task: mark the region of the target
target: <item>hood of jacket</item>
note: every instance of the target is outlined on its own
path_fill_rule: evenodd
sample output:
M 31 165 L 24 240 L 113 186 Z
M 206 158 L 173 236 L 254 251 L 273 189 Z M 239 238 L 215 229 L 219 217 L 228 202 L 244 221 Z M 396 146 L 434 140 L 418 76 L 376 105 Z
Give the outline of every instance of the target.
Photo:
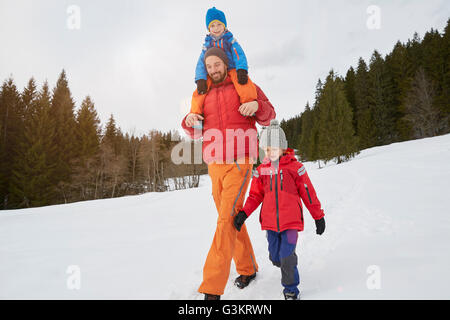
M 283 155 L 280 156 L 279 160 L 279 164 L 287 164 L 293 161 L 298 161 L 296 157 L 295 158 L 295 153 L 293 149 L 291 148 L 287 148 L 283 154 Z M 262 161 L 262 162 L 261 166 L 265 167 L 269 167 L 271 166 L 271 162 L 270 158 L 266 156 Z

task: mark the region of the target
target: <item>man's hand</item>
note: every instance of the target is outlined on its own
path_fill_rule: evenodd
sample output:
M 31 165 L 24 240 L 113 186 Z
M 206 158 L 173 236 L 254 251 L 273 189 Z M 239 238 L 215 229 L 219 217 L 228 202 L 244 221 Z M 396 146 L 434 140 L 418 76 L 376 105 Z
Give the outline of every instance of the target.
M 250 101 L 252 102 L 243 103 L 239 108 L 239 112 L 244 116 L 253 116 L 256 111 L 258 110 L 259 106 L 257 101 Z
M 191 127 L 196 124 L 197 124 L 198 121 L 204 120 L 203 116 L 193 113 L 191 113 L 186 117 L 185 122 L 185 123 L 187 127 Z

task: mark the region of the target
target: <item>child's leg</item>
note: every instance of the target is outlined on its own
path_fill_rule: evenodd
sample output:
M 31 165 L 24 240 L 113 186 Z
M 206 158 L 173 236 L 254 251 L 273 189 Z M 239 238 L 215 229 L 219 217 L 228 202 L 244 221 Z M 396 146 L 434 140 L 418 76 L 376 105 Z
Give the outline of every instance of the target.
M 282 232 L 281 235 L 280 254 L 280 258 L 282 277 L 281 281 L 284 288 L 284 292 L 292 292 L 298 295 L 299 291 L 297 287 L 299 284 L 299 275 L 297 267 L 297 256 L 295 251 L 298 235 L 298 231 L 289 229 Z
M 207 94 L 201 94 L 203 95 L 198 94 L 197 90 L 196 89 L 193 93 L 191 102 L 191 106 L 190 113 L 202 114 L 203 112 L 203 106 L 206 95 Z
M 206 94 L 198 94 L 198 90 L 194 90 L 192 97 L 191 104 L 191 108 L 190 113 L 203 114 L 203 107 L 206 96 Z M 207 92 L 210 89 L 212 82 L 209 76 L 207 78 Z
M 243 85 L 239 84 L 238 82 L 237 73 L 236 69 L 230 69 L 229 72 L 230 77 L 237 92 L 240 98 L 240 102 L 243 103 L 249 102 L 253 101 L 257 99 L 257 92 L 256 87 L 249 77 L 248 80 L 247 84 Z
M 274 231 L 268 230 L 267 231 L 267 235 L 269 254 L 269 259 L 273 264 L 274 265 L 278 267 L 281 267 L 280 254 L 280 250 L 281 238 L 279 233 Z

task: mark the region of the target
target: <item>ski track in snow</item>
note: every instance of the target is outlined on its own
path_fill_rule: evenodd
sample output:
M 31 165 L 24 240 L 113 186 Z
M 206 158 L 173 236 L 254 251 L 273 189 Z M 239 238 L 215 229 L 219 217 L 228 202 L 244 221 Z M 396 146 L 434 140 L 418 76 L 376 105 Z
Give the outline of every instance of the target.
M 296 251 L 298 255 L 301 299 L 449 299 L 450 237 L 449 197 L 450 183 L 450 135 L 399 143 L 364 150 L 352 160 L 338 165 L 330 163 L 319 170 L 316 163 L 304 163 L 325 211 L 326 229 L 324 235 L 316 236 L 314 220 L 304 208 L 305 230 L 300 233 Z M 61 205 L 0 212 L 0 299 L 184 299 L 201 300 L 204 296 L 196 291 L 202 280 L 202 270 L 215 230 L 217 214 L 211 193 L 211 184 L 208 174 L 201 177 L 199 188 Z M 250 300 L 255 299 L 283 299 L 280 269 L 272 265 L 268 258 L 266 233 L 259 228 L 259 207 L 246 222 L 259 268 L 256 279 L 243 291 L 232 284 L 238 275 L 232 261 L 229 280 L 222 299 Z M 81 273 L 81 290 L 68 290 L 68 265 L 79 265 Z M 368 266 L 379 266 L 381 289 L 369 290 L 366 283 L 369 277 Z

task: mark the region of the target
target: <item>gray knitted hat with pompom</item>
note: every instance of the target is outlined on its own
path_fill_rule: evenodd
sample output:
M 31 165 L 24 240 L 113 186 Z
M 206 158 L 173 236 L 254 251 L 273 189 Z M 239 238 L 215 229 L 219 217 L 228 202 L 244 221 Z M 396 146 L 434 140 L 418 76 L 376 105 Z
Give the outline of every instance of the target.
M 285 134 L 283 130 L 279 125 L 278 120 L 272 119 L 269 126 L 263 128 L 260 134 L 259 141 L 259 146 L 262 148 L 271 147 L 283 149 L 288 149 L 288 143 Z

